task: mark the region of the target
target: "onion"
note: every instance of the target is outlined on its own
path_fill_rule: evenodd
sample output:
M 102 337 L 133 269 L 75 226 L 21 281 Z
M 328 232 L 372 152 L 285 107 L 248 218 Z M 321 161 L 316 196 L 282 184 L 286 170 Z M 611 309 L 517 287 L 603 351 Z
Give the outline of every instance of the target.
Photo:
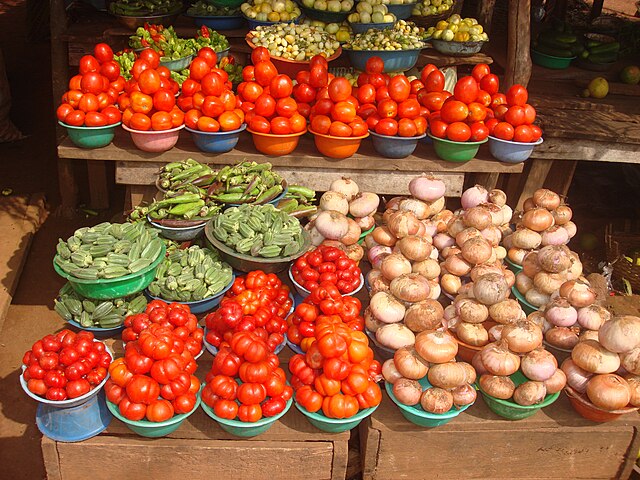
M 443 290 L 447 293 L 451 295 L 458 294 L 462 286 L 461 280 L 458 276 L 451 274 L 447 273 L 441 277 L 440 284 Z
M 431 209 L 429 204 L 415 198 L 407 198 L 409 199 L 402 200 L 399 205 L 399 211 L 412 212 L 419 220 L 423 220 L 429 217 L 431 213 Z
M 516 230 L 510 237 L 513 247 L 519 249 L 529 250 L 537 248 L 541 244 L 542 240 L 541 235 L 537 232 L 528 228 L 520 226 Z
M 598 342 L 594 340 L 586 340 L 576 344 L 572 351 L 571 356 L 572 360 L 581 368 L 589 372 L 598 374 L 611 373 L 615 372 L 620 366 L 620 357 L 615 353 L 611 352 Z
M 453 397 L 451 393 L 441 388 L 432 387 L 425 390 L 420 399 L 420 404 L 425 411 L 435 414 L 442 414 L 448 412 L 453 406 Z
M 599 340 L 603 347 L 612 352 L 621 353 L 626 353 L 640 346 L 640 318 L 628 314 L 623 316 L 615 317 L 610 321 L 603 324 L 599 331 Z
M 524 212 L 521 223 L 527 228 L 537 232 L 541 232 L 552 226 L 554 221 L 550 212 L 544 208 L 535 208 Z
M 457 326 L 456 331 L 456 335 L 461 342 L 474 346 L 483 346 L 489 343 L 489 334 L 485 327 L 481 324 L 473 324 L 464 322 L 460 322 Z
M 519 369 L 520 365 L 520 358 L 508 349 L 505 341 L 498 342 L 489 344 L 482 349 L 480 353 L 483 365 L 492 375 L 511 375 Z
M 347 217 L 340 212 L 332 210 L 321 211 L 315 221 L 315 227 L 320 234 L 324 237 L 331 240 L 339 240 L 346 235 L 349 229 L 349 223 Z
M 360 262 L 364 255 L 364 250 L 362 246 L 356 243 L 346 246 L 345 251 L 349 259 L 353 260 L 356 264 Z
M 494 263 L 484 263 L 486 264 L 477 265 L 473 267 L 469 275 L 472 281 L 476 281 L 480 276 L 490 273 L 504 274 L 504 270 L 501 264 Z
M 491 305 L 488 310 L 490 317 L 495 321 L 503 325 L 514 323 L 522 318 L 523 311 L 517 300 L 512 299 L 508 299 L 501 302 Z
M 465 367 L 459 363 L 453 362 L 432 365 L 428 373 L 428 379 L 431 384 L 436 387 L 450 390 L 468 383 L 467 378 L 467 371 Z
M 502 245 L 508 250 L 512 248 L 513 246 L 511 237 L 513 233 L 513 231 L 505 232 L 501 229 L 502 235 L 503 236 L 502 241 Z
M 444 263 L 444 268 L 449 272 L 455 275 L 460 276 L 464 276 L 468 274 L 471 270 L 472 266 L 462 257 L 462 254 L 455 254 L 447 257 Z
M 526 317 L 527 319 L 537 325 L 542 329 L 545 324 L 546 323 L 548 327 L 547 329 L 552 327 L 546 320 L 544 316 L 543 312 L 538 311 L 534 311 Z M 545 331 L 547 330 L 542 330 Z
M 391 280 L 401 275 L 411 273 L 411 263 L 401 253 L 392 253 L 383 259 L 380 270 L 386 279 Z
M 556 209 L 551 212 L 553 216 L 556 225 L 564 225 L 571 220 L 572 216 L 572 212 L 571 208 L 563 204 L 564 205 L 559 205 Z
M 467 240 L 461 247 L 461 253 L 464 259 L 471 264 L 475 265 L 484 263 L 490 259 L 492 252 L 492 248 L 489 242 L 482 237 L 475 237 Z
M 489 334 L 489 338 L 491 342 L 496 342 L 501 340 L 502 332 L 504 325 L 497 324 L 490 328 L 488 332 Z
M 442 180 L 430 175 L 423 174 L 422 175 L 411 180 L 408 187 L 410 194 L 420 200 L 432 202 L 444 196 L 446 188 L 445 184 Z
M 492 225 L 480 231 L 481 234 L 484 239 L 488 241 L 490 245 L 494 247 L 498 247 L 502 238 L 502 234 L 499 228 Z
M 311 241 L 312 246 L 317 246 L 321 244 L 325 239 L 325 238 L 317 229 L 314 224 L 309 230 L 308 229 L 310 235 Z
M 340 193 L 346 197 L 349 202 L 359 193 L 359 188 L 356 182 L 347 177 L 343 177 L 333 181 L 330 186 L 330 190 L 336 192 Z
M 516 353 L 527 353 L 539 347 L 542 343 L 543 337 L 542 330 L 535 324 L 526 319 L 505 325 L 502 331 L 501 341 L 506 342 L 509 349 Z
M 565 373 L 568 385 L 579 393 L 586 393 L 587 384 L 593 376 L 593 374 L 584 370 L 577 365 L 575 363 L 571 358 L 566 358 L 563 362 L 561 366 L 562 371 Z
M 477 392 L 475 388 L 468 384 L 466 384 L 456 388 L 452 390 L 453 401 L 456 408 L 460 408 L 467 405 L 474 403 L 477 397 Z
M 627 371 L 636 375 L 640 375 L 640 347 L 627 352 L 620 354 L 621 364 Z
M 397 369 L 394 362 L 394 358 L 388 358 L 382 365 L 382 373 L 384 380 L 392 384 L 393 384 L 402 377 L 402 376 Z
M 455 238 L 456 239 L 456 243 L 460 248 L 467 240 L 478 237 L 479 238 L 483 238 L 479 230 L 472 227 L 468 227 L 470 228 L 466 228 L 457 234 Z
M 408 197 L 404 196 L 395 196 L 397 197 L 392 197 L 392 198 L 385 202 L 385 209 L 388 210 L 397 210 L 399 203 L 404 199 Z
M 513 394 L 513 399 L 518 405 L 527 406 L 534 405 L 542 402 L 545 398 L 547 393 L 546 388 L 542 382 L 532 381 L 527 381 L 517 387 Z
M 566 275 L 562 273 L 549 273 L 545 271 L 538 272 L 533 279 L 534 288 L 543 294 L 550 295 L 559 290 L 561 286 L 566 280 Z
M 403 377 L 415 380 L 419 380 L 425 376 L 429 370 L 429 366 L 417 353 L 413 347 L 403 347 L 395 351 L 394 358 L 395 365 L 398 371 Z
M 528 252 L 524 258 L 521 265 L 523 266 L 522 272 L 526 275 L 533 279 L 535 275 L 543 270 L 538 260 L 537 252 Z
M 525 299 L 530 303 L 536 307 L 541 307 L 547 304 L 550 300 L 550 296 L 541 292 L 534 288 L 531 288 L 525 295 Z
M 395 298 L 392 294 L 385 292 L 379 292 L 371 297 L 369 307 L 373 315 L 380 321 L 387 324 L 396 323 L 402 321 L 406 310 L 404 304 Z
M 375 225 L 375 219 L 372 215 L 368 215 L 368 216 L 359 217 L 355 218 L 355 220 L 358 225 L 363 231 L 367 231 Z
M 589 399 L 596 407 L 609 411 L 623 409 L 629 404 L 631 397 L 631 390 L 625 379 L 615 374 L 606 374 L 602 375 L 596 375 L 590 379 L 587 385 L 586 392 Z
M 502 211 L 503 225 L 497 225 L 502 229 L 504 234 L 504 230 L 509 231 L 510 231 L 510 227 L 509 224 L 512 220 L 513 216 L 513 212 L 512 208 L 508 205 L 503 205 L 501 208 Z
M 364 242 L 364 244 L 367 249 L 371 249 L 375 246 L 379 245 L 375 240 L 372 234 L 370 233 L 366 235 Z
M 394 323 L 396 324 L 388 324 L 383 326 L 376 331 L 376 340 L 384 346 L 395 350 L 402 347 L 413 345 L 415 342 L 415 337 L 414 333 L 402 324 Z
M 553 273 L 559 273 L 568 270 L 571 265 L 571 252 L 565 245 L 550 245 L 544 247 L 537 252 L 537 260 L 539 264 L 545 271 Z
M 388 255 L 392 253 L 392 251 L 391 247 L 380 245 L 376 245 L 368 250 L 367 255 L 368 259 L 373 263 L 376 258 L 381 254 Z
M 475 383 L 475 382 L 477 378 L 477 374 L 475 369 L 470 363 L 464 362 L 456 362 L 460 365 L 465 368 L 466 374 L 466 383 L 472 384 Z
M 319 201 L 319 208 L 324 211 L 336 211 L 346 216 L 349 212 L 349 201 L 346 195 L 342 193 L 334 191 L 326 191 L 321 197 Z
M 577 320 L 581 327 L 591 330 L 599 330 L 603 324 L 611 319 L 611 313 L 604 307 L 595 304 L 578 309 L 577 314 Z
M 482 230 L 492 225 L 492 219 L 491 214 L 487 207 L 482 205 L 478 205 L 469 209 L 464 212 L 463 216 L 463 220 L 467 226 Z
M 498 274 L 493 274 L 489 273 L 480 277 L 473 283 L 473 293 L 475 298 L 482 303 L 489 306 L 502 301 L 508 297 L 509 293 L 509 287 L 504 277 Z
M 519 272 L 516 276 L 515 286 L 518 291 L 519 292 L 524 295 L 531 289 L 533 288 L 533 280 L 529 277 L 524 274 L 524 272 Z
M 541 188 L 535 191 L 532 197 L 534 202 L 538 207 L 542 207 L 548 210 L 553 210 L 559 207 L 561 201 L 560 196 L 556 193 L 548 189 Z
M 397 243 L 401 253 L 408 259 L 412 261 L 421 261 L 427 259 L 430 255 L 433 248 L 430 242 L 426 238 L 413 235 L 409 235 L 399 240 Z
M 362 232 L 360 228 L 354 220 L 350 218 L 347 218 L 348 226 L 348 230 L 346 234 L 340 239 L 343 244 L 347 245 L 351 245 L 357 243 Z
M 551 378 L 554 374 L 558 366 L 557 361 L 554 356 L 543 348 L 538 348 L 526 354 L 521 360 L 521 370 L 528 379 L 536 381 L 543 382 Z
M 489 201 L 499 206 L 503 206 L 506 204 L 507 200 L 507 196 L 505 192 L 499 189 L 494 189 L 489 192 Z
M 542 240 L 542 245 L 563 245 L 569 242 L 570 237 L 567 230 L 562 226 L 555 225 L 542 232 L 541 236 Z
M 428 299 L 423 301 L 415 303 L 408 308 L 404 317 L 404 322 L 406 326 L 414 332 L 418 333 L 427 330 L 433 330 L 440 326 L 444 315 L 444 311 L 440 303 L 434 300 Z
M 463 209 L 467 210 L 476 206 L 480 204 L 485 203 L 489 201 L 489 193 L 486 188 L 480 185 L 476 185 L 470 188 L 463 192 L 461 199 L 461 204 Z
M 556 326 L 567 327 L 573 326 L 577 322 L 578 313 L 574 307 L 572 307 L 566 299 L 559 297 L 547 305 L 545 309 L 545 318 L 552 324 Z
M 629 403 L 635 407 L 640 407 L 640 377 L 633 375 L 627 375 L 624 377 L 630 389 L 630 399 Z M 454 402 L 455 400 L 455 393 L 454 395 Z
M 455 215 L 449 222 L 447 226 L 447 232 L 450 236 L 455 238 L 458 234 L 467 228 L 463 221 L 461 216 Z
M 369 192 L 361 192 L 352 199 L 349 204 L 349 213 L 354 217 L 365 217 L 371 215 L 376 212 L 380 202 L 380 198 L 377 194 Z
M 588 306 L 594 303 L 596 299 L 596 292 L 590 288 L 587 283 L 579 280 L 571 280 L 562 284 L 560 288 L 560 295 L 568 300 L 575 308 L 580 308 Z
M 492 218 L 492 225 L 496 226 L 496 227 L 501 225 L 505 223 L 505 221 L 509 221 L 509 218 L 505 219 L 504 214 L 506 210 L 503 208 L 491 203 L 487 203 L 483 205 L 489 212 Z
M 557 368 L 552 376 L 548 379 L 543 382 L 546 388 L 547 394 L 553 394 L 561 391 L 565 386 L 567 382 L 567 378 L 564 372 L 559 368 Z
M 571 251 L 572 263 L 567 272 L 567 280 L 575 280 L 579 278 L 582 274 L 582 264 L 577 254 Z
M 433 238 L 433 244 L 438 250 L 442 250 L 447 247 L 455 245 L 455 239 L 449 235 L 445 233 L 437 233 Z
M 371 312 L 370 307 L 367 307 L 364 312 L 365 328 L 374 334 L 380 328 L 386 324 L 382 322 L 375 318 Z
M 458 351 L 458 345 L 454 337 L 447 330 L 427 330 L 417 334 L 415 338 L 415 347 L 420 356 L 430 363 L 441 363 L 448 362 L 454 359 Z
M 393 385 L 393 394 L 399 402 L 405 405 L 415 405 L 419 403 L 422 395 L 422 387 L 418 381 L 404 378 L 398 378 Z
M 374 240 L 380 245 L 387 246 L 391 247 L 394 246 L 397 240 L 396 236 L 389 230 L 387 226 L 378 226 L 372 231 L 371 235 Z
M 473 299 L 467 298 L 463 298 L 461 299 L 456 299 L 454 303 L 458 315 L 463 322 L 475 324 L 480 324 L 487 320 L 489 313 L 488 308 L 484 305 Z
M 446 247 L 440 252 L 441 256 L 445 259 L 453 255 L 460 254 L 461 250 L 456 246 L 452 246 L 450 247 Z
M 576 235 L 577 231 L 577 227 L 575 223 L 571 221 L 570 221 L 563 225 L 563 226 L 567 231 L 569 235 L 569 238 L 573 238 Z
M 442 197 L 432 202 L 427 202 L 429 206 L 430 210 L 430 215 L 432 216 L 436 215 L 441 212 L 445 209 L 445 199 L 446 198 Z
M 480 388 L 489 395 L 498 399 L 507 400 L 512 397 L 516 387 L 512 380 L 507 376 L 499 376 L 488 374 L 482 374 L 479 379 Z
M 585 330 L 580 333 L 579 337 L 579 341 L 590 340 L 598 340 L 598 331 L 590 330 Z
M 532 197 L 526 198 L 523 204 L 523 211 L 526 212 L 536 207 L 536 205 L 534 202 Z
M 394 213 L 389 217 L 388 226 L 389 231 L 398 238 L 401 238 L 408 235 L 415 235 L 419 230 L 422 224 L 413 212 L 397 211 L 399 212 Z
M 412 273 L 418 273 L 430 280 L 436 279 L 441 273 L 441 269 L 437 261 L 429 258 L 425 260 L 412 263 Z
M 421 275 L 416 273 L 409 273 L 407 274 L 401 275 L 393 279 L 390 286 L 391 293 L 399 300 L 412 303 L 422 301 L 429 298 L 430 288 L 428 280 Z
M 574 348 L 579 342 L 578 329 L 565 327 L 554 327 L 545 332 L 545 340 L 550 344 L 556 347 L 569 350 Z

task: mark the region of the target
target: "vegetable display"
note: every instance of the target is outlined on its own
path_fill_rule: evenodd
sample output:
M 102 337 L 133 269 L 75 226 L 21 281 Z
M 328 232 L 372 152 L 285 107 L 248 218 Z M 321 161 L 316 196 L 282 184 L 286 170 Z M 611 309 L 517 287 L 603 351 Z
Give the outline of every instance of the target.
M 422 16 L 426 17 L 441 14 L 447 11 L 451 8 L 453 4 L 453 0 L 419 0 L 415 5 L 411 15 L 418 16 Z
M 344 12 L 350 12 L 354 5 L 354 2 L 351 0 L 307 0 L 303 0 L 302 3 L 306 8 L 320 11 L 335 12 L 333 13 Z
M 305 289 L 310 291 L 316 288 L 320 283 L 327 282 L 335 284 L 341 294 L 350 294 L 362 286 L 361 271 L 356 262 L 348 257 L 346 253 L 335 247 L 320 245 L 315 249 L 306 253 L 295 261 L 291 268 L 291 273 L 294 280 Z
M 395 23 L 397 19 L 396 19 L 395 15 L 389 13 L 387 6 L 383 3 L 372 0 L 364 0 L 358 2 L 356 6 L 356 12 L 351 14 L 347 18 L 349 23 L 375 24 L 378 23 Z
M 352 40 L 345 47 L 352 50 L 374 50 L 386 51 L 422 49 L 424 46 L 421 29 L 413 24 L 400 19 L 392 29 L 377 30 L 371 29 L 364 33 L 356 34 Z
M 235 16 L 240 14 L 241 10 L 239 7 L 220 6 L 211 4 L 203 0 L 199 0 L 192 4 L 187 10 L 187 15 L 192 16 Z
M 266 22 L 290 22 L 296 20 L 301 14 L 299 6 L 291 0 L 253 0 L 243 3 L 240 7 L 241 12 L 249 19 Z
M 319 28 L 332 35 L 334 35 L 338 42 L 343 43 L 347 42 L 351 36 L 351 29 L 348 22 L 336 23 L 328 23 L 318 20 L 306 18 L 301 23 L 306 24 L 316 28 Z
M 77 333 L 64 329 L 54 335 L 47 335 L 33 344 L 30 350 L 25 353 L 22 359 L 23 367 L 22 378 L 26 381 L 28 390 L 35 395 L 53 401 L 62 401 L 79 397 L 88 393 L 101 383 L 107 376 L 107 369 L 111 363 L 112 357 L 103 342 L 94 340 L 93 333 L 84 331 Z
M 183 7 L 182 2 L 177 0 L 117 0 L 109 4 L 109 12 L 116 15 L 144 17 L 145 16 L 157 16 L 170 14 L 179 12 Z
M 284 197 L 277 203 L 276 207 L 280 210 L 285 212 L 293 216 L 300 218 L 312 215 L 317 212 L 317 208 L 314 204 L 316 191 L 300 185 L 288 185 L 288 190 Z
M 174 247 L 168 249 L 168 254 L 164 261 L 159 265 L 156 271 L 155 278 L 148 287 L 148 292 L 152 295 L 167 301 L 189 302 L 198 301 L 212 297 L 224 289 L 232 280 L 232 270 L 230 266 L 220 260 L 218 252 L 206 248 L 202 248 L 196 245 L 192 245 L 186 249 L 182 249 Z
M 427 36 L 439 40 L 461 42 L 473 41 L 480 42 L 484 42 L 489 41 L 488 35 L 475 18 L 462 18 L 457 13 L 444 20 L 440 20 L 435 27 L 429 27 L 426 32 Z
M 320 54 L 330 57 L 341 47 L 338 41 L 324 30 L 304 24 L 297 25 L 289 22 L 289 24 L 277 24 L 269 26 L 259 26 L 250 32 L 252 43 L 256 46 L 262 46 L 267 48 L 271 56 L 300 61 L 310 60 L 313 56 Z
M 157 237 L 157 231 L 146 227 L 143 223 L 135 224 L 113 224 L 105 222 L 91 227 L 83 227 L 75 231 L 73 235 L 65 241 L 60 238 L 57 247 L 57 254 L 54 260 L 63 271 L 76 278 L 91 280 L 102 279 L 112 279 L 138 272 L 152 264 L 162 252 L 163 246 L 162 240 Z

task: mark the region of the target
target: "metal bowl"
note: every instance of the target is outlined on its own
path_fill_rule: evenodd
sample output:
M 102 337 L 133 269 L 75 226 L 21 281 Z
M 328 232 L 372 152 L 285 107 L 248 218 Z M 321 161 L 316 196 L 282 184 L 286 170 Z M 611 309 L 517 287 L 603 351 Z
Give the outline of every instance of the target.
M 214 30 L 232 30 L 244 27 L 245 21 L 243 15 L 221 16 L 200 16 L 184 15 L 190 18 L 193 18 L 196 25 L 199 26 L 206 26 Z
M 168 227 L 154 221 L 154 219 L 147 215 L 147 220 L 151 226 L 159 230 L 162 237 L 179 242 L 182 242 L 192 240 L 198 237 L 204 229 L 207 220 L 203 220 L 201 224 L 197 225 L 192 225 L 181 227 Z
M 145 23 L 154 24 L 160 24 L 166 27 L 172 25 L 180 14 L 182 10 L 173 13 L 160 15 L 144 16 L 141 17 L 110 14 L 114 17 L 123 25 L 133 30 L 145 25 Z
M 341 23 L 345 21 L 353 9 L 347 12 L 334 12 L 310 8 L 300 5 L 300 9 L 304 15 L 306 17 L 310 19 L 315 20 L 321 21 L 327 23 Z
M 470 56 L 480 52 L 484 44 L 489 42 L 477 41 L 458 42 L 456 41 L 446 41 L 439 39 L 433 39 L 427 40 L 433 47 L 438 52 L 446 55 L 459 57 Z
M 354 34 L 363 33 L 371 29 L 381 30 L 391 28 L 396 24 L 393 22 L 386 22 L 384 23 L 350 23 L 350 26 Z

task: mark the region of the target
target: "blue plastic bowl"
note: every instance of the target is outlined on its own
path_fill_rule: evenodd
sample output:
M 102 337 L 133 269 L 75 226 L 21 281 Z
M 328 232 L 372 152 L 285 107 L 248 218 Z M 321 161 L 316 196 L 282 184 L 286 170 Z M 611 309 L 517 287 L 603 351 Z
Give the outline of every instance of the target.
M 160 61 L 160 66 L 163 66 L 167 68 L 171 71 L 178 72 L 183 70 L 187 68 L 190 64 L 194 57 L 194 55 L 190 55 L 185 57 L 173 60 Z
M 383 135 L 370 131 L 371 139 L 375 150 L 382 156 L 388 158 L 397 159 L 404 158 L 412 154 L 415 150 L 419 140 L 426 137 L 426 133 L 415 137 L 404 137 Z
M 66 319 L 67 323 L 81 330 L 89 331 L 93 333 L 95 338 L 107 338 L 117 334 L 124 329 L 124 324 L 114 327 L 110 328 L 92 327 L 84 327 L 74 320 L 70 319 Z
M 367 59 L 376 56 L 381 58 L 384 63 L 384 72 L 402 72 L 413 68 L 417 62 L 420 53 L 422 49 L 389 51 L 379 50 L 355 50 L 343 49 L 347 54 L 352 65 L 356 70 L 365 71 Z
M 235 130 L 224 132 L 204 132 L 185 127 L 186 130 L 190 132 L 193 140 L 198 149 L 204 152 L 211 153 L 225 153 L 231 151 L 237 144 L 239 140 L 241 132 L 245 130 L 247 126 L 246 124 L 242 124 L 240 128 Z
M 405 20 L 411 16 L 414 8 L 417 2 L 406 4 L 386 4 L 388 12 L 395 15 L 398 20 Z
M 385 387 L 389 396 L 400 409 L 403 416 L 412 423 L 419 426 L 432 428 L 446 424 L 456 417 L 473 404 L 466 405 L 460 408 L 452 407 L 448 412 L 441 414 L 435 414 L 425 411 L 420 404 L 413 406 L 406 405 L 399 402 L 393 393 L 393 386 L 390 382 L 385 382 Z M 418 381 L 424 390 L 432 386 L 426 376 Z
M 60 125 L 66 128 L 69 138 L 74 145 L 81 148 L 85 148 L 89 149 L 105 147 L 111 143 L 115 134 L 115 128 L 121 125 L 121 121 L 115 124 L 98 127 L 74 126 L 58 121 Z
M 325 416 L 322 412 L 322 410 L 313 413 L 308 411 L 296 402 L 295 404 L 297 409 L 307 417 L 308 421 L 317 428 L 324 431 L 332 433 L 341 433 L 353 429 L 365 418 L 372 414 L 379 406 L 369 408 L 361 410 L 355 415 L 352 417 L 341 419 L 330 418 Z
M 250 30 L 254 30 L 259 26 L 269 26 L 274 25 L 280 23 L 292 23 L 297 24 L 301 21 L 301 16 L 287 22 L 280 22 L 262 21 L 251 19 L 243 15 L 243 17 L 248 23 Z
M 535 146 L 543 143 L 543 139 L 541 137 L 537 142 L 526 143 L 503 140 L 492 136 L 489 136 L 488 144 L 491 155 L 499 161 L 510 163 L 519 163 L 523 162 L 529 158 Z
M 232 287 L 235 279 L 235 275 L 232 275 L 231 281 L 222 291 L 211 297 L 199 301 L 187 302 L 179 302 L 182 304 L 188 306 L 193 314 L 198 314 L 207 312 L 214 309 L 220 302 L 225 293 Z M 151 299 L 164 301 L 165 302 L 170 302 L 162 298 L 151 295 L 147 288 L 144 292 L 145 296 Z
M 394 22 L 389 22 L 387 23 L 350 23 L 350 26 L 354 34 L 363 33 L 371 29 L 383 30 L 384 29 L 391 28 L 394 26 Z
M 245 20 L 243 16 L 239 15 L 235 16 L 187 16 L 193 18 L 196 25 L 199 26 L 206 26 L 214 30 L 230 30 L 242 28 L 244 26 Z

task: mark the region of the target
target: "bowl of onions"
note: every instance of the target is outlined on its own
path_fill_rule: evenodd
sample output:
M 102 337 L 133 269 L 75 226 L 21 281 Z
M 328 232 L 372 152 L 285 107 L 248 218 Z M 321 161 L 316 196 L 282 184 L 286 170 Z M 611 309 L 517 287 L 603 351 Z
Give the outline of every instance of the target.
M 628 406 L 620 409 L 612 410 L 605 410 L 594 405 L 585 394 L 580 393 L 568 385 L 567 385 L 564 390 L 573 408 L 584 418 L 592 421 L 601 423 L 615 420 L 622 415 L 638 411 L 639 407 Z
M 497 385 L 490 386 L 482 380 L 485 375 L 481 376 L 478 382 L 479 390 L 483 397 L 486 404 L 491 411 L 500 416 L 509 420 L 518 420 L 526 418 L 533 415 L 543 408 L 551 404 L 558 399 L 560 392 L 545 395 L 540 402 L 527 405 L 519 404 L 514 400 L 515 394 L 512 387 L 517 387 L 529 380 L 521 371 L 517 371 L 508 377 L 488 376 L 492 382 L 503 384 L 507 382 L 510 377 L 512 385 L 503 385 L 505 390 L 511 389 L 511 394 L 508 399 L 499 398 L 490 394 L 485 390 L 495 388 L 496 392 L 504 389 Z M 520 403 L 530 403 L 536 401 L 537 392 L 522 392 L 522 398 L 518 396 Z M 528 382 L 531 384 L 538 384 L 542 385 L 542 382 Z
M 507 256 L 504 261 L 508 264 L 507 265 L 508 269 L 512 271 L 515 274 L 519 273 L 523 269 L 522 265 L 519 265 L 510 260 Z
M 471 363 L 473 358 L 475 354 L 483 349 L 485 345 L 473 345 L 466 343 L 458 338 L 458 337 L 454 332 L 454 337 L 458 345 L 458 351 L 455 357 L 459 360 Z M 497 325 L 497 323 L 490 320 L 489 321 L 483 322 L 482 325 L 488 332 L 493 326 Z
M 520 304 L 524 312 L 528 315 L 539 310 L 533 304 L 529 303 L 521 293 L 517 290 L 514 285 L 511 289 L 513 294 L 516 298 Z
M 447 410 L 443 413 L 432 413 L 425 410 L 419 401 L 416 405 L 408 405 L 401 402 L 394 393 L 394 384 L 385 381 L 385 387 L 388 395 L 399 408 L 403 416 L 412 423 L 419 426 L 432 428 L 440 426 L 449 422 L 472 405 L 474 402 L 469 403 L 460 407 L 450 404 L 447 399 L 437 400 L 436 403 L 441 403 L 442 408 Z M 426 376 L 421 379 L 417 380 L 423 392 L 431 387 L 433 387 Z M 467 385 L 472 391 L 474 388 Z

